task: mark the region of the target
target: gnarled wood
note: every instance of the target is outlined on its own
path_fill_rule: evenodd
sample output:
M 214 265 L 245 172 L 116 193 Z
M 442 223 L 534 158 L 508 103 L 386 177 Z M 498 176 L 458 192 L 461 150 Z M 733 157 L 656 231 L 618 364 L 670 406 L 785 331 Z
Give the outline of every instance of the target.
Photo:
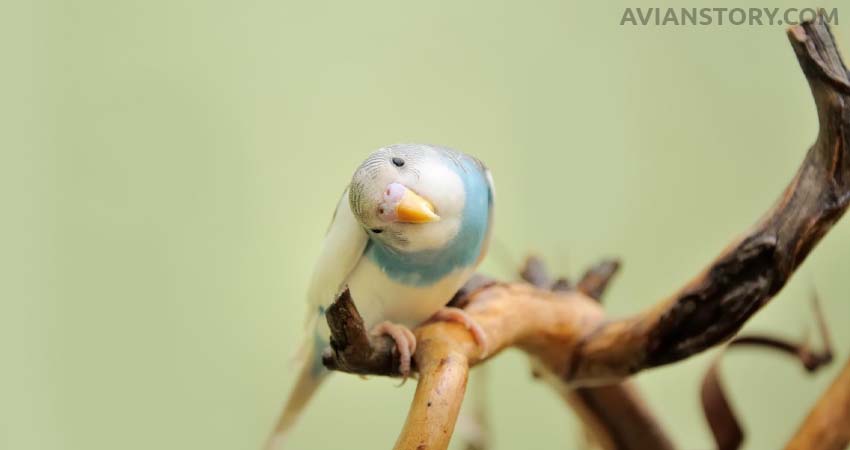
M 813 93 L 820 123 L 818 138 L 808 152 L 797 173 L 773 207 L 747 233 L 732 242 L 711 264 L 670 298 L 628 319 L 608 320 L 598 302 L 578 290 L 555 292 L 522 283 L 491 283 L 474 290 L 458 302 L 489 336 L 490 358 L 509 346 L 522 349 L 541 367 L 568 387 L 591 386 L 615 383 L 639 371 L 681 360 L 732 338 L 743 325 L 779 291 L 817 243 L 846 210 L 850 201 L 850 80 L 826 24 L 820 19 L 791 28 L 788 36 Z M 456 323 L 428 323 L 415 330 L 419 343 L 415 358 L 420 377 L 415 398 L 396 448 L 446 449 L 456 420 L 469 368 L 484 361 L 470 333 Z M 345 312 L 354 307 L 349 298 L 347 307 L 327 311 L 336 344 L 324 361 L 328 367 L 349 372 L 388 375 L 398 374 L 398 362 L 391 339 L 384 337 L 356 337 L 349 333 L 365 335 L 365 331 L 346 322 L 358 318 Z
M 705 416 L 716 442 L 718 450 L 737 450 L 744 441 L 744 431 L 725 393 L 719 371 L 721 357 L 732 348 L 747 346 L 776 351 L 794 357 L 807 371 L 811 373 L 830 363 L 834 358 L 828 329 L 816 294 L 812 299 L 812 303 L 823 348 L 819 351 L 812 349 L 807 340 L 797 343 L 784 339 L 771 336 L 759 335 L 738 336 L 730 342 L 725 351 L 718 356 L 703 380 L 701 391 L 701 399 Z
M 850 443 L 850 359 L 844 368 L 828 389 L 822 396 L 785 448 L 787 450 L 842 450 L 847 448 Z
M 602 379 L 623 377 L 643 369 L 677 361 L 731 338 L 752 315 L 762 307 L 779 291 L 817 243 L 846 210 L 850 199 L 850 110 L 847 88 L 850 84 L 850 76 L 842 63 L 827 25 L 819 18 L 816 22 L 794 27 L 789 31 L 789 38 L 811 87 L 820 120 L 819 134 L 796 175 L 777 202 L 748 233 L 734 242 L 707 268 L 670 299 L 649 310 L 630 319 L 600 324 L 583 339 L 565 373 L 567 379 L 576 382 L 592 382 Z
M 604 386 L 571 388 L 563 379 L 547 371 L 546 367 L 536 367 L 537 374 L 551 385 L 577 414 L 585 427 L 588 438 L 603 450 L 640 450 L 645 449 L 670 450 L 675 447 L 640 395 L 636 386 L 628 380 L 618 383 Z M 576 285 L 575 290 L 600 302 L 605 290 L 621 265 L 615 260 L 606 260 L 590 268 Z M 542 261 L 533 257 L 528 259 L 520 273 L 522 278 L 531 284 L 541 288 L 550 284 L 553 291 L 572 291 L 568 283 L 549 283 L 550 278 Z

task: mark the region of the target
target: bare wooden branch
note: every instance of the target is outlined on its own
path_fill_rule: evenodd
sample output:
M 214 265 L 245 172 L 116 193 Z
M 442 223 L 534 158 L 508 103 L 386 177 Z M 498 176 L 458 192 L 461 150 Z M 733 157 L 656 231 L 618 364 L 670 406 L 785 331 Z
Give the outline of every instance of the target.
M 548 372 L 545 367 L 537 367 L 538 375 L 548 381 L 577 414 L 588 432 L 588 436 L 599 447 L 606 450 L 638 450 L 643 449 L 672 450 L 674 446 L 640 394 L 636 386 L 628 380 L 618 383 L 604 386 L 572 388 L 559 377 Z M 590 268 L 575 287 L 580 292 L 590 296 L 596 301 L 600 301 L 605 290 L 621 265 L 615 260 L 606 260 Z M 550 278 L 542 260 L 533 257 L 527 259 L 525 266 L 520 272 L 522 278 L 538 287 L 544 287 Z M 552 291 L 569 290 L 568 286 L 556 282 L 551 285 Z
M 601 299 L 611 280 L 620 268 L 620 262 L 617 260 L 604 260 L 591 268 L 587 271 L 578 283 L 576 289 L 580 292 L 594 299 Z M 553 285 L 552 290 L 560 290 L 558 285 Z
M 323 353 L 323 364 L 329 369 L 359 374 L 392 375 L 399 375 L 399 360 L 394 341 L 386 336 L 368 336 L 364 323 L 351 298 L 349 291 L 345 290 L 341 296 L 328 308 L 327 315 L 328 324 L 331 331 L 330 351 Z
M 797 173 L 775 205 L 749 231 L 729 245 L 707 268 L 670 298 L 628 319 L 608 320 L 599 304 L 591 297 L 578 290 L 555 292 L 521 283 L 485 285 L 467 295 L 463 307 L 488 335 L 490 357 L 509 347 L 517 347 L 529 354 L 538 365 L 569 387 L 616 383 L 639 371 L 680 360 L 731 339 L 743 325 L 779 291 L 817 243 L 847 209 L 850 199 L 850 78 L 826 24 L 820 19 L 794 27 L 787 33 L 814 96 L 820 123 L 819 134 Z M 419 344 L 414 358 L 419 374 L 418 386 L 407 421 L 397 443 L 397 449 L 445 449 L 452 432 L 465 388 L 469 368 L 483 361 L 473 337 L 461 324 L 438 322 L 422 325 L 415 330 Z M 353 302 L 327 312 L 334 335 L 333 351 L 324 359 L 328 367 L 349 372 L 391 375 L 399 373 L 392 340 L 385 337 L 366 337 L 364 327 L 348 325 L 348 320 L 358 321 Z
M 533 286 L 543 289 L 548 289 L 553 283 L 551 277 L 546 268 L 544 263 L 541 258 L 534 256 L 529 256 L 526 260 L 523 266 L 520 270 L 520 277 Z M 570 289 L 559 289 L 562 291 L 566 291 Z
M 720 375 L 720 361 L 730 348 L 746 346 L 772 350 L 794 357 L 808 372 L 812 373 L 832 361 L 833 355 L 828 328 L 824 320 L 817 295 L 812 296 L 812 304 L 818 325 L 818 329 L 823 348 L 822 350 L 813 350 L 807 341 L 797 343 L 784 339 L 770 336 L 758 335 L 739 336 L 730 342 L 726 350 L 717 357 L 704 378 L 700 392 L 704 413 L 716 442 L 718 450 L 737 450 L 744 441 L 744 431 L 727 397 Z
M 850 446 L 850 359 L 828 390 L 824 393 L 796 433 L 785 448 L 787 450 L 842 450 Z
M 790 40 L 809 82 L 819 114 L 820 129 L 816 142 L 809 151 L 798 172 L 776 204 L 751 230 L 732 244 L 706 269 L 671 298 L 656 307 L 629 320 L 603 323 L 582 340 L 568 367 L 567 378 L 579 383 L 610 377 L 623 377 L 643 369 L 677 361 L 731 338 L 752 315 L 762 307 L 778 292 L 820 239 L 843 214 L 850 201 L 850 99 L 843 86 L 850 86 L 850 77 L 839 56 L 832 36 L 822 18 L 814 22 L 792 27 L 789 33 Z
M 562 395 L 571 407 L 578 413 L 584 424 L 588 425 L 599 447 L 606 450 L 641 450 L 645 449 L 664 450 L 671 450 L 675 448 L 668 435 L 650 410 L 648 405 L 638 391 L 637 386 L 628 380 L 617 384 L 602 386 L 572 389 L 567 392 L 561 391 Z

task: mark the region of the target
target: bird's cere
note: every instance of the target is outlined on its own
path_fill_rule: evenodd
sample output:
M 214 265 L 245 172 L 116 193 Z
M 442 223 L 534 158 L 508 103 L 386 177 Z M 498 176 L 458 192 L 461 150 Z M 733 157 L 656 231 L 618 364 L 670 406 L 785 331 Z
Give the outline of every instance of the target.
M 426 223 L 438 221 L 441 218 L 435 212 L 433 205 L 427 200 L 410 189 L 399 183 L 394 182 L 388 185 L 383 194 L 383 198 L 378 210 L 378 214 L 382 220 L 390 222 L 419 223 Z

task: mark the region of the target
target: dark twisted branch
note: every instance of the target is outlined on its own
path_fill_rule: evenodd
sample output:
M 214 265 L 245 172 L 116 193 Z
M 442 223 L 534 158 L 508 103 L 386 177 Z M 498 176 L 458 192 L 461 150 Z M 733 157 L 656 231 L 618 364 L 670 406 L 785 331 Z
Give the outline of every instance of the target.
M 819 134 L 797 173 L 777 202 L 752 229 L 729 245 L 713 263 L 669 299 L 628 319 L 608 320 L 598 302 L 580 291 L 554 292 L 521 283 L 490 283 L 469 293 L 461 303 L 489 337 L 490 357 L 511 346 L 526 351 L 547 376 L 567 386 L 598 385 L 616 382 L 643 369 L 678 361 L 732 338 L 745 322 L 777 293 L 817 243 L 846 210 L 850 201 L 850 77 L 840 58 L 827 25 L 821 19 L 791 28 L 788 36 L 813 93 L 820 124 Z M 469 367 L 483 361 L 472 337 L 461 325 L 450 323 L 428 323 L 415 330 L 419 344 L 414 358 L 420 378 L 409 416 L 395 448 L 445 449 L 448 444 L 464 393 Z M 334 349 L 324 360 L 328 367 L 351 372 L 390 375 L 399 373 L 392 341 L 385 337 L 365 337 L 365 330 L 346 323 L 357 318 L 346 311 L 357 310 L 345 296 L 327 315 L 334 334 Z
M 826 24 L 819 18 L 817 22 L 790 28 L 788 35 L 810 85 L 818 112 L 820 127 L 816 142 L 810 149 L 798 172 L 776 204 L 750 231 L 731 245 L 706 269 L 671 298 L 652 309 L 629 320 L 603 324 L 584 339 L 569 366 L 567 378 L 576 381 L 591 380 L 607 376 L 622 377 L 646 368 L 677 361 L 731 338 L 747 320 L 776 294 L 823 236 L 844 213 L 850 201 L 850 111 L 848 92 L 850 79 Z
M 322 354 L 323 364 L 329 369 L 359 374 L 393 375 L 397 374 L 398 357 L 393 341 L 387 339 L 383 336 L 368 336 L 364 323 L 351 298 L 349 291 L 345 290 L 338 300 L 328 308 L 327 314 L 331 333 L 330 348 Z
M 732 340 L 725 351 L 716 359 L 703 379 L 700 395 L 705 416 L 716 442 L 718 450 L 737 450 L 744 440 L 744 432 L 725 392 L 720 375 L 720 360 L 729 349 L 745 346 L 776 351 L 794 357 L 811 374 L 832 361 L 833 353 L 828 330 L 817 296 L 811 298 L 823 349 L 819 351 L 812 349 L 807 340 L 797 343 L 785 339 L 762 335 L 739 336 Z
M 546 377 L 567 403 L 578 415 L 586 429 L 588 437 L 601 448 L 607 450 L 639 450 L 643 449 L 666 450 L 675 448 L 668 436 L 649 409 L 635 385 L 628 380 L 618 383 L 604 386 L 571 388 L 561 380 L 554 377 Z M 575 290 L 600 302 L 605 290 L 619 269 L 620 263 L 616 260 L 605 260 L 590 268 L 575 286 Z M 545 288 L 549 283 L 550 278 L 543 262 L 538 258 L 532 257 L 527 260 L 520 274 L 523 279 L 539 288 Z M 556 280 L 549 288 L 554 291 L 570 291 L 568 283 L 559 284 Z M 542 372 L 546 368 L 538 368 Z

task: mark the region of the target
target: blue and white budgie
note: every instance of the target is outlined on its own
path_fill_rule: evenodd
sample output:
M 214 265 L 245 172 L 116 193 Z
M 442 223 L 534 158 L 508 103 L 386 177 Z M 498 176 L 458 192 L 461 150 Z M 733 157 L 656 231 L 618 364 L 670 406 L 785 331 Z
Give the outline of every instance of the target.
M 416 343 L 410 329 L 430 319 L 458 321 L 465 324 L 486 353 L 486 338 L 479 327 L 460 310 L 445 306 L 471 276 L 486 252 L 492 228 L 493 210 L 493 189 L 491 176 L 485 166 L 475 158 L 451 149 L 421 144 L 399 144 L 379 149 L 368 157 L 358 168 L 336 209 L 309 286 L 307 332 L 304 365 L 266 449 L 277 449 L 305 405 L 329 371 L 322 366 L 321 353 L 328 344 L 330 335 L 324 312 L 347 286 L 368 330 L 377 333 L 388 334 L 395 340 L 400 357 L 402 374 L 407 375 Z

